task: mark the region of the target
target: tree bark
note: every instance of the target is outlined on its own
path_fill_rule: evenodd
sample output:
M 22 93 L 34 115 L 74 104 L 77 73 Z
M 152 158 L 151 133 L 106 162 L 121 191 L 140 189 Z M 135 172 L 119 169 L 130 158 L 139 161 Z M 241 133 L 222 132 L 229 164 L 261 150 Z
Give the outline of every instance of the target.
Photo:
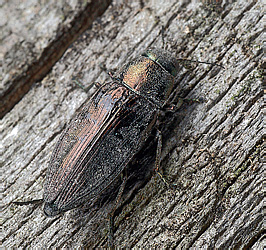
M 213 5 L 204 1 L 171 1 L 167 2 L 155 1 L 117 1 L 109 5 L 106 11 L 90 25 L 84 24 L 69 39 L 66 19 L 71 21 L 72 28 L 81 20 L 76 17 L 84 15 L 89 11 L 86 4 L 71 3 L 65 18 L 51 18 L 48 13 L 60 13 L 60 6 L 18 5 L 23 10 L 18 17 L 20 26 L 16 27 L 12 24 L 10 6 L 16 10 L 16 5 L 3 4 L 2 12 L 5 17 L 2 28 L 13 27 L 10 32 L 5 32 L 1 43 L 1 54 L 4 58 L 3 66 L 6 70 L 3 75 L 2 100 L 9 100 L 7 89 L 11 87 L 15 94 L 22 93 L 20 101 L 10 110 L 1 104 L 4 116 L 1 121 L 1 163 L 3 171 L 3 237 L 2 242 L 4 247 L 92 247 L 107 246 L 106 238 L 108 231 L 107 215 L 115 200 L 104 200 L 92 208 L 75 209 L 55 218 L 45 218 L 40 205 L 16 206 L 11 202 L 42 198 L 45 174 L 52 151 L 66 123 L 70 121 L 77 109 L 90 97 L 94 87 L 88 95 L 71 80 L 76 77 L 87 87 L 96 82 L 111 81 L 105 70 L 114 71 L 149 47 L 165 48 L 177 57 L 220 64 L 225 68 L 214 65 L 191 63 L 189 69 L 184 66 L 178 75 L 174 92 L 184 98 L 205 100 L 200 102 L 186 103 L 175 114 L 167 116 L 167 130 L 163 134 L 163 146 L 162 167 L 165 178 L 175 185 L 174 189 L 168 188 L 155 175 L 128 185 L 115 216 L 115 247 L 202 248 L 263 248 L 263 169 L 262 165 L 263 129 L 262 107 L 263 103 L 262 78 L 263 6 L 260 1 L 238 1 Z M 26 71 L 35 66 L 41 55 L 59 51 L 61 58 L 48 63 L 44 60 L 38 64 L 38 70 Z M 32 27 L 40 22 L 45 27 L 54 21 L 53 33 L 32 33 Z M 16 92 L 25 79 L 33 79 L 29 84 L 29 91 Z M 32 52 L 32 46 L 22 46 L 29 41 L 33 44 L 38 44 L 43 37 L 45 46 L 38 45 L 38 52 Z M 66 42 L 57 42 L 59 30 L 63 37 L 68 37 Z M 135 160 L 135 165 L 145 165 L 145 158 Z M 38 11 L 38 20 L 28 18 L 34 11 Z M 72 43 L 62 56 L 66 44 Z M 10 45 L 15 36 L 20 38 L 14 41 L 14 46 Z M 6 78 L 12 83 L 6 87 Z M 150 167 L 155 163 L 151 159 Z M 103 6 L 99 15 L 105 10 Z

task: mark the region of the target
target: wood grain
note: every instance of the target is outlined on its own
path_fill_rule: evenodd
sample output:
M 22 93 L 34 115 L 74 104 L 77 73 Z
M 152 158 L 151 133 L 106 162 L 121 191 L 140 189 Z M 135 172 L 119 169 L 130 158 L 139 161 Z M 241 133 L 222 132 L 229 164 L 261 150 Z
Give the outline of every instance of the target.
M 4 247 L 63 247 L 106 246 L 107 225 L 106 216 L 113 202 L 106 202 L 101 206 L 86 212 L 77 209 L 51 219 L 44 216 L 41 207 L 36 205 L 24 206 L 14 206 L 11 201 L 37 199 L 42 197 L 45 174 L 51 153 L 61 131 L 77 110 L 89 96 L 72 82 L 72 78 L 77 77 L 87 86 L 94 82 L 111 81 L 103 67 L 111 71 L 116 70 L 123 64 L 139 54 L 148 47 L 165 48 L 177 57 L 222 64 L 225 68 L 203 64 L 196 64 L 190 69 L 183 67 L 177 78 L 176 94 L 186 98 L 203 98 L 206 102 L 186 104 L 176 113 L 168 131 L 163 138 L 163 156 L 162 163 L 164 174 L 177 188 L 173 190 L 167 188 L 155 177 L 150 178 L 130 195 L 120 207 L 115 220 L 115 245 L 119 247 L 220 248 L 259 248 L 263 246 L 263 193 L 262 188 L 263 174 L 262 161 L 263 129 L 262 55 L 263 7 L 259 1 L 247 1 L 239 0 L 232 3 L 221 3 L 220 8 L 215 8 L 206 2 L 188 1 L 139 1 L 113 2 L 100 18 L 96 19 L 90 28 L 80 35 L 59 60 L 46 73 L 42 80 L 33 84 L 29 91 L 24 93 L 22 99 L 1 119 L 1 156 L 3 191 L 3 234 L 2 243 Z M 22 61 L 30 55 L 30 48 L 26 48 L 18 55 Z M 25 30 L 25 36 L 29 35 L 25 19 L 20 16 L 21 29 Z M 41 36 L 31 35 L 32 42 L 37 43 Z M 43 23 L 49 20 L 49 15 L 43 15 Z M 18 77 L 23 77 L 24 71 L 18 71 Z M 60 43 L 55 50 L 62 50 Z M 17 70 L 14 65 L 8 71 Z

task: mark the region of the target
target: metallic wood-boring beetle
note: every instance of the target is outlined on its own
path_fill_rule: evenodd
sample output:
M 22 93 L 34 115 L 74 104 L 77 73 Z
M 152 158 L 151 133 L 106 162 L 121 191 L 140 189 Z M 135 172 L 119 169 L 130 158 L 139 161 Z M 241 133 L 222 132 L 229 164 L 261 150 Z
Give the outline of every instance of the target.
M 160 110 L 166 105 L 174 83 L 174 79 L 179 69 L 177 60 L 168 52 L 158 49 L 148 49 L 141 55 L 124 66 L 118 73 L 113 76 L 113 82 L 102 85 L 91 98 L 77 113 L 61 135 L 53 152 L 47 172 L 43 198 L 44 204 L 44 213 L 48 216 L 53 216 L 82 205 L 86 202 L 92 202 L 98 198 L 122 172 L 134 156 L 141 148 L 154 127 Z

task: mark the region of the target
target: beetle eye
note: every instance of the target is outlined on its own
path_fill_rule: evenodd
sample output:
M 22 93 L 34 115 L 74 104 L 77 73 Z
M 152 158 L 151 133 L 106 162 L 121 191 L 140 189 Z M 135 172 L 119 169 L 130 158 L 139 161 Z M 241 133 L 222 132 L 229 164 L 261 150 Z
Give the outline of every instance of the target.
M 146 57 L 159 64 L 174 77 L 177 75 L 178 64 L 176 60 L 168 53 L 162 50 L 158 50 L 158 49 L 154 51 L 152 50 L 148 50 L 143 53 L 142 52 L 142 56 Z
M 150 59 L 156 62 L 158 58 L 157 57 L 155 53 L 152 52 L 154 51 L 148 50 L 143 53 L 141 55 Z
M 155 62 L 156 62 L 157 59 L 156 54 L 155 54 L 150 50 L 148 50 L 143 53 L 141 55 L 150 59 Z

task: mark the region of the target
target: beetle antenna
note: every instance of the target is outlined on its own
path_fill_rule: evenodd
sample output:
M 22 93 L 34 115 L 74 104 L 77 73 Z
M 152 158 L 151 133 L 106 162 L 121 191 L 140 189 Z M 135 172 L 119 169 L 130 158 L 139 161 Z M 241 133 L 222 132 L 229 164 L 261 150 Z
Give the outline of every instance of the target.
M 179 58 L 175 60 L 186 61 L 187 61 L 199 63 L 210 64 L 208 65 L 218 66 L 224 69 L 226 68 L 222 66 L 222 65 L 214 63 L 200 61 L 188 59 L 184 58 L 185 59 Z

